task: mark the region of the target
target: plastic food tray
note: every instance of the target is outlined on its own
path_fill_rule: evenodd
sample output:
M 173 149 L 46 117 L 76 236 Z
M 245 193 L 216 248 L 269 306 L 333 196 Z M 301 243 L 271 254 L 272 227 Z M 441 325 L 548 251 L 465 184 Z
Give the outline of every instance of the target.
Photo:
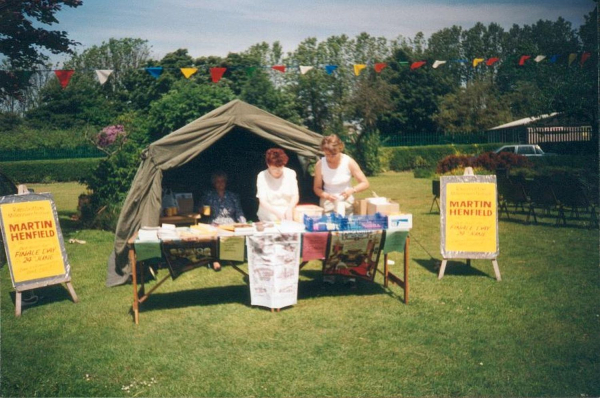
M 332 213 L 322 216 L 304 216 L 304 222 L 306 230 L 311 232 L 320 231 L 344 231 L 367 230 L 374 230 L 387 229 L 388 224 L 387 217 L 378 213 L 374 215 L 360 215 L 344 217 L 336 213 Z

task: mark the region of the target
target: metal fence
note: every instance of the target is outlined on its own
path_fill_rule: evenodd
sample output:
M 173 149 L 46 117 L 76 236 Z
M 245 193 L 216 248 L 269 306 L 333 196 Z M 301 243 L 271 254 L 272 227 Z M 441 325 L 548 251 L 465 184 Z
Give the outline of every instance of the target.
M 96 148 L 85 146 L 87 147 L 65 148 L 54 149 L 48 148 L 41 148 L 29 150 L 0 150 L 0 161 L 17 161 L 40 160 L 65 159 L 84 158 L 95 158 L 107 156 L 106 154 Z

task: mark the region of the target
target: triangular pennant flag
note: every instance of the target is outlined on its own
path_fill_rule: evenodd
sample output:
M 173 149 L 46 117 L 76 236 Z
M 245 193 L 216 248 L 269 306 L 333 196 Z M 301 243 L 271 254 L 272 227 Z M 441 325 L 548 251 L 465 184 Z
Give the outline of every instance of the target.
M 520 59 L 518 64 L 521 66 L 523 66 L 524 65 L 526 60 L 532 57 L 528 55 L 522 55 Z
M 26 86 L 34 72 L 32 71 L 26 70 L 24 71 L 17 71 L 16 74 L 20 86 Z
M 414 70 L 419 68 L 426 64 L 426 61 L 416 61 L 418 62 L 413 62 L 410 67 L 411 70 Z
M 67 86 L 71 78 L 75 71 L 73 70 L 56 70 L 54 71 L 63 89 Z
M 100 84 L 102 85 L 105 84 L 109 76 L 112 74 L 113 70 L 95 70 L 96 74 Z
M 489 58 L 486 62 L 486 64 L 487 66 L 491 66 L 495 63 L 499 61 L 499 58 L 497 57 L 491 57 L 493 58 Z
M 576 59 L 577 55 L 576 53 L 571 53 L 570 55 L 569 53 L 568 63 L 569 67 L 575 59 Z
M 538 63 L 545 59 L 547 57 L 544 55 L 539 55 L 534 58 L 534 60 L 537 64 Z
M 210 72 L 211 78 L 213 83 L 216 83 L 220 81 L 227 68 L 221 67 L 212 67 L 214 68 L 210 68 Z
M 188 79 L 198 71 L 198 69 L 196 68 L 180 68 L 181 73 L 185 76 L 186 79 Z
M 555 63 L 558 59 L 561 56 L 554 54 L 556 55 L 552 55 L 549 61 L 551 63 Z
M 354 64 L 354 74 L 357 76 L 359 76 L 360 72 L 367 67 L 366 66 L 365 64 Z
M 475 58 L 473 61 L 473 67 L 475 67 L 480 63 L 484 61 L 484 58 Z
M 385 68 L 388 66 L 387 63 L 375 63 L 374 68 L 377 73 L 379 73 Z
M 440 66 L 444 64 L 446 64 L 447 61 L 443 60 L 438 60 L 434 61 L 434 62 L 432 66 L 435 70 L 436 69 Z
M 150 75 L 156 79 L 158 79 L 162 73 L 163 71 L 163 67 L 148 67 L 144 69 L 150 74 Z
M 464 63 L 468 63 L 468 60 L 464 59 L 456 59 L 458 60 L 453 60 L 453 62 Z
M 581 57 L 580 64 L 582 67 L 585 62 L 591 55 L 591 53 L 589 52 L 584 52 Z
M 325 68 L 327 74 L 330 75 L 339 67 L 336 65 L 326 65 Z
M 257 69 L 257 67 L 253 66 L 251 67 L 249 67 L 245 68 L 245 70 L 246 74 L 250 77 L 254 74 Z
M 300 71 L 302 75 L 303 75 L 314 68 L 313 66 L 299 66 Z
M 282 73 L 284 73 L 286 69 L 286 66 L 284 65 L 275 65 L 271 67 L 271 68 L 278 71 Z

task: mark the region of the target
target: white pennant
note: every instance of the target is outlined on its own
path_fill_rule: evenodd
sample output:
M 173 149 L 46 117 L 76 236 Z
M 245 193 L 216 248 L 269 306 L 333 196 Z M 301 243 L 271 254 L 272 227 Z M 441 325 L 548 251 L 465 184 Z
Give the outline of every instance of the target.
M 300 71 L 302 75 L 303 75 L 314 68 L 313 66 L 300 66 Z
M 545 59 L 547 57 L 544 55 L 539 55 L 535 57 L 534 61 L 539 63 L 541 61 Z
M 434 69 L 441 65 L 445 64 L 448 61 L 444 61 L 436 60 L 432 66 Z
M 97 70 L 95 71 L 100 84 L 102 85 L 107 81 L 108 77 L 112 74 L 113 70 Z

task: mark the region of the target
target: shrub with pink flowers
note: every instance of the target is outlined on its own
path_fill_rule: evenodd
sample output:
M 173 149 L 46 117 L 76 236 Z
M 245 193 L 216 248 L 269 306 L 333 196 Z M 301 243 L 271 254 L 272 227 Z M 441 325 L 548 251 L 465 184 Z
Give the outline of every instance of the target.
M 100 131 L 96 137 L 96 145 L 101 148 L 106 148 L 116 143 L 120 142 L 124 139 L 126 135 L 125 130 L 123 125 L 112 125 L 106 127 Z

